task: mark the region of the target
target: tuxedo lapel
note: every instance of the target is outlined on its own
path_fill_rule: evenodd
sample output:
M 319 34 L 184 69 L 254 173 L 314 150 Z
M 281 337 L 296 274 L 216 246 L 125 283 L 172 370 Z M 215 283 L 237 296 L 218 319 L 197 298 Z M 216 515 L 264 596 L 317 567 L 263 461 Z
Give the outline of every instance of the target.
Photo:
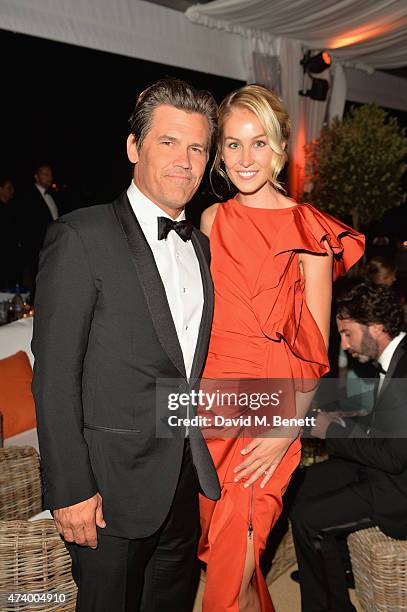
M 114 209 L 129 246 L 131 255 L 147 304 L 156 333 L 163 348 L 174 365 L 183 377 L 186 378 L 185 366 L 182 352 L 162 281 L 152 252 L 130 204 L 127 194 L 123 193 L 113 204 Z
M 204 301 L 198 337 L 191 372 L 191 384 L 193 387 L 196 378 L 200 376 L 206 358 L 212 321 L 214 304 L 213 289 L 213 285 L 207 260 L 195 231 L 194 229 L 191 237 L 192 243 L 198 259 L 203 287 Z
M 376 398 L 376 407 L 380 404 L 384 394 L 389 384 L 391 379 L 393 378 L 400 360 L 406 352 L 407 348 L 407 335 L 398 345 L 392 357 L 385 377 L 381 388 L 380 392 Z
M 113 205 L 117 217 L 129 246 L 130 252 L 150 313 L 154 327 L 160 342 L 170 359 L 182 376 L 186 378 L 185 367 L 182 352 L 166 296 L 164 287 L 151 250 L 129 202 L 127 195 L 123 194 Z M 194 385 L 202 370 L 206 356 L 213 313 L 213 287 L 209 269 L 202 246 L 194 230 L 191 238 L 199 263 L 203 286 L 204 302 L 198 338 L 191 373 L 190 388 Z M 202 490 L 207 497 L 215 500 L 220 497 L 220 488 L 218 478 L 209 452 L 199 427 L 191 427 L 189 432 L 192 456 Z
M 194 229 L 191 238 L 199 263 L 203 286 L 204 302 L 197 343 L 191 371 L 191 375 L 189 383 L 190 389 L 195 387 L 201 374 L 206 358 L 212 322 L 214 304 L 213 285 L 208 263 L 204 252 L 198 237 Z M 203 494 L 214 501 L 220 498 L 220 486 L 217 472 L 200 428 L 192 425 L 189 429 L 189 434 L 190 444 L 193 462 L 197 472 L 199 481 Z

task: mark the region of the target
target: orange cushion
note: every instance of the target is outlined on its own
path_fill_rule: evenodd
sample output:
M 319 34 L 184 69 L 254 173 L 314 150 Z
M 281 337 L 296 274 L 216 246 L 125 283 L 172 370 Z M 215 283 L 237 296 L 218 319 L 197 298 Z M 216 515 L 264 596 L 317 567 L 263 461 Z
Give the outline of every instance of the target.
M 21 350 L 20 352 L 0 360 L 0 411 L 3 416 L 3 437 L 7 438 L 36 426 L 35 408 L 34 401 L 31 391 L 32 373 L 32 369 L 27 354 Z

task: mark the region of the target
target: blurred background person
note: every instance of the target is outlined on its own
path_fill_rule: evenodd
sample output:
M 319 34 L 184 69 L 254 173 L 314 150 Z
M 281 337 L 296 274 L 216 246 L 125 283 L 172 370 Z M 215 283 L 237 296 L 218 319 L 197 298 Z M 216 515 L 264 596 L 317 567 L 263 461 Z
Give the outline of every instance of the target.
M 396 270 L 396 265 L 393 259 L 389 257 L 376 255 L 372 257 L 365 266 L 364 275 L 368 281 L 374 284 L 379 284 L 388 286 L 392 286 L 396 281 L 397 277 Z
M 34 171 L 34 183 L 31 187 L 24 195 L 21 202 L 21 206 L 23 230 L 24 264 L 24 283 L 34 294 L 35 286 L 35 281 L 38 270 L 38 261 L 40 252 L 48 225 L 59 217 L 59 211 L 56 199 L 56 192 L 52 189 L 54 177 L 51 166 L 47 163 L 42 163 L 37 165 Z
M 362 273 L 366 280 L 375 285 L 383 285 L 391 288 L 398 296 L 403 307 L 405 320 L 407 323 L 407 319 L 406 280 L 405 274 L 399 274 L 395 259 L 389 256 L 381 256 L 377 255 L 370 258 L 362 271 Z
M 370 360 L 367 357 L 366 360 L 356 359 L 350 354 L 340 349 L 339 356 L 339 368 L 338 377 L 347 381 L 348 393 L 348 397 L 354 396 L 354 400 L 359 404 L 361 408 L 371 408 L 373 397 L 372 393 L 373 389 L 372 379 L 374 376 L 374 368 Z M 407 313 L 406 307 L 405 292 L 397 273 L 397 267 L 394 258 L 390 256 L 380 255 L 375 255 L 369 259 L 367 263 L 362 267 L 361 272 L 362 277 L 360 280 L 365 280 L 374 285 L 380 285 L 391 288 L 398 297 L 403 307 L 405 318 Z M 347 405 L 351 408 L 354 408 L 353 401 Z M 360 282 L 356 278 L 354 284 Z

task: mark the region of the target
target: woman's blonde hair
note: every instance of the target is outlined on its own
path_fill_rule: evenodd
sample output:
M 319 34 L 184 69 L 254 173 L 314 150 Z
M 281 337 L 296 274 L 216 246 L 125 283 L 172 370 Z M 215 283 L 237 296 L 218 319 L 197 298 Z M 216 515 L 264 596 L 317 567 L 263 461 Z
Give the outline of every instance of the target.
M 286 162 L 287 156 L 285 150 L 285 146 L 288 140 L 290 132 L 290 120 L 287 112 L 281 100 L 270 90 L 262 85 L 252 84 L 243 87 L 229 94 L 222 102 L 219 108 L 218 125 L 218 137 L 215 157 L 211 169 L 211 183 L 213 172 L 217 173 L 230 185 L 229 179 L 225 171 L 222 167 L 222 152 L 225 122 L 233 108 L 240 107 L 248 110 L 254 113 L 260 122 L 268 139 L 269 145 L 274 153 L 270 166 L 269 180 L 275 189 L 284 191 L 283 187 L 277 179 Z

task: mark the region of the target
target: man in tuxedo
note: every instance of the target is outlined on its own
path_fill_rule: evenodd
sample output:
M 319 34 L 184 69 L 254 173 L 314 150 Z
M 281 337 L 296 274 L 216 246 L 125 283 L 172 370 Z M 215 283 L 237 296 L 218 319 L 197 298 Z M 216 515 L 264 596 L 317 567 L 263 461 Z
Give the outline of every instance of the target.
M 35 281 L 38 270 L 38 264 L 39 256 L 44 240 L 47 229 L 50 223 L 58 218 L 59 212 L 55 199 L 55 194 L 52 189 L 53 179 L 53 172 L 51 166 L 47 163 L 41 163 L 34 169 L 34 183 L 28 191 L 23 195 L 22 204 L 23 241 L 25 264 L 25 280 L 27 285 L 34 290 L 35 286 Z
M 217 107 L 210 93 L 196 90 L 182 81 L 166 79 L 153 84 L 139 96 L 130 121 L 127 151 L 135 170 L 131 185 L 115 202 L 79 210 L 62 217 L 49 228 L 40 261 L 36 299 L 33 346 L 35 361 L 33 388 L 36 404 L 46 507 L 50 508 L 71 556 L 73 576 L 78 586 L 77 611 L 82 612 L 166 611 L 185 612 L 192 610 L 198 572 L 196 553 L 199 529 L 198 490 L 213 500 L 220 496 L 219 482 L 201 431 L 183 426 L 164 436 L 160 422 L 168 411 L 168 394 L 190 391 L 201 373 L 207 352 L 213 309 L 213 290 L 209 269 L 209 240 L 185 220 L 184 208 L 198 187 L 203 175 L 215 130 Z M 187 416 L 181 407 L 178 416 Z
M 311 435 L 325 439 L 330 459 L 303 470 L 303 478 L 292 507 L 291 518 L 298 563 L 303 612 L 344 612 L 355 609 L 349 600 L 343 555 L 343 542 L 348 533 L 377 524 L 384 533 L 394 538 L 403 539 L 407 538 L 407 389 L 407 339 L 404 330 L 403 310 L 395 293 L 389 288 L 360 283 L 338 299 L 336 319 L 343 349 L 362 360 L 368 357 L 378 365 L 378 374 L 373 411 L 366 417 L 357 419 L 342 419 L 327 413 L 318 413 Z

